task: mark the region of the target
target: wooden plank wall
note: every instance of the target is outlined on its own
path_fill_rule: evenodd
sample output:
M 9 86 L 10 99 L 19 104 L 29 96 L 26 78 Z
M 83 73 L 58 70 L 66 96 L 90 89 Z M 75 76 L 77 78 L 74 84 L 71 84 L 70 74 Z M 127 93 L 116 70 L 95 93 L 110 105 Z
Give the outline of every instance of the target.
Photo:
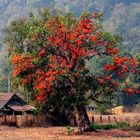
M 19 115 L 15 116 L 11 115 L 4 116 L 0 116 L 0 125 L 17 126 L 17 127 L 34 126 L 46 126 L 51 125 L 51 122 L 49 122 L 49 118 L 45 115 L 44 114 L 40 115 Z M 139 121 L 140 123 L 140 117 L 139 115 L 130 117 L 123 115 L 122 116 L 118 115 L 94 115 L 89 117 L 91 122 L 97 124 L 114 124 L 120 122 L 126 122 L 130 123 L 133 122 L 137 122 Z M 78 122 L 77 119 L 78 121 L 77 117 L 76 117 L 72 119 L 70 123 L 71 126 L 77 126 Z
M 29 115 L 16 115 L 18 116 L 10 115 L 6 115 L 0 116 L 0 125 L 4 125 L 15 126 L 19 127 L 32 126 L 45 126 L 47 125 L 46 116 L 44 115 L 35 115 L 35 116 L 31 114 Z

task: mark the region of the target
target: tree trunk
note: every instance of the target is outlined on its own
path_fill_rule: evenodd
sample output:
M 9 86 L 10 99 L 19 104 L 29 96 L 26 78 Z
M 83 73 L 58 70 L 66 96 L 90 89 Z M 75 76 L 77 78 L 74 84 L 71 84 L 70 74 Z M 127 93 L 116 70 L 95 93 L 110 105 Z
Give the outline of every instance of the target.
M 78 130 L 79 132 L 83 132 L 90 129 L 90 121 L 85 108 L 84 106 L 80 106 L 80 108 L 78 105 L 77 109 L 78 115 Z
M 12 92 L 11 91 L 11 83 L 10 78 L 10 74 L 8 74 L 8 93 Z

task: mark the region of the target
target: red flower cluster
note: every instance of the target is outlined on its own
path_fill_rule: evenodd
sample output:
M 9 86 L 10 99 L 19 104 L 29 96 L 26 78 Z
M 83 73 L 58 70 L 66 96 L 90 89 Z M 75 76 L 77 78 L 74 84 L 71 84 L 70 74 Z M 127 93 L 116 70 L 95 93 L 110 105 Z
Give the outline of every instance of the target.
M 33 83 L 33 89 L 36 93 L 36 97 L 37 101 L 47 100 L 47 96 L 54 92 L 55 84 L 57 84 L 57 81 L 60 76 L 66 76 L 71 82 L 75 82 L 79 77 L 80 73 L 85 70 L 85 61 L 91 58 L 96 54 L 100 56 L 103 54 L 110 55 L 114 58 L 112 64 L 105 64 L 104 70 L 110 72 L 110 73 L 99 78 L 100 83 L 103 84 L 106 82 L 111 80 L 113 72 L 117 72 L 119 76 L 124 75 L 128 72 L 134 72 L 138 64 L 136 60 L 132 58 L 125 57 L 119 57 L 118 53 L 119 49 L 111 45 L 110 41 L 104 39 L 101 32 L 100 32 L 89 18 L 85 16 L 80 19 L 80 20 L 69 28 L 69 24 L 66 24 L 57 18 L 54 18 L 47 23 L 48 28 L 49 32 L 43 39 L 45 40 L 45 44 L 40 51 L 37 56 L 30 56 L 23 54 L 18 54 L 12 57 L 12 62 L 15 66 L 14 68 L 13 75 L 16 76 L 20 75 L 20 73 L 26 72 L 26 76 L 22 77 L 22 85 L 26 84 Z M 34 35 L 32 41 L 39 38 L 39 35 Z M 132 93 L 132 89 L 126 89 L 127 93 Z M 46 62 L 42 65 L 42 59 Z M 31 69 L 35 72 L 30 74 Z M 140 92 L 135 89 L 136 94 Z M 37 62 L 36 66 L 34 62 Z M 115 84 L 119 86 L 119 83 Z
M 12 58 L 12 62 L 15 66 L 13 73 L 14 78 L 15 77 L 19 75 L 22 71 L 27 71 L 35 68 L 34 64 L 33 63 L 33 58 L 26 56 L 21 56 L 19 53 L 18 55 L 14 55 Z
M 114 71 L 116 68 L 116 66 L 109 64 L 105 64 L 105 70 Z

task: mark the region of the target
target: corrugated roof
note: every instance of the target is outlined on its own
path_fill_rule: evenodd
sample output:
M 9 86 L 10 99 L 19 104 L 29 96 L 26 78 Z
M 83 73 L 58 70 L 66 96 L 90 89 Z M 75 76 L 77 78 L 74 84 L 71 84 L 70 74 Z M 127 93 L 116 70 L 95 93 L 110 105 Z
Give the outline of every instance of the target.
M 29 105 L 25 105 L 21 106 L 11 105 L 13 106 L 9 106 L 10 108 L 16 111 L 31 111 L 35 110 L 35 108 Z
M 4 107 L 9 100 L 11 99 L 14 94 L 10 93 L 2 93 L 4 94 L 0 94 L 0 108 Z

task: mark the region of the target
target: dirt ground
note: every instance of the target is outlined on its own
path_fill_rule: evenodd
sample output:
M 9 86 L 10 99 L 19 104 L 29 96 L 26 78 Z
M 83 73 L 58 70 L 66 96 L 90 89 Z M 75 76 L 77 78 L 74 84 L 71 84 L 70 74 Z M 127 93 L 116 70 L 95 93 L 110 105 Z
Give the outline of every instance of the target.
M 131 137 L 127 137 L 130 136 L 130 132 L 119 130 L 110 130 L 95 132 L 90 132 L 79 135 L 74 133 L 69 135 L 66 127 L 31 127 L 21 128 L 4 126 L 0 126 L 0 140 L 140 140 L 140 137 L 134 137 L 133 138 L 133 134 Z M 126 121 L 130 123 L 140 122 L 140 117 L 139 113 L 127 113 L 129 114 L 115 115 L 118 121 Z M 95 117 L 95 121 L 100 122 L 99 115 L 94 115 Z M 107 116 L 103 116 L 103 122 L 108 124 L 107 119 L 104 118 Z M 138 132 L 139 136 L 140 136 L 140 132 Z M 72 128 L 75 130 L 76 130 L 76 128 Z M 91 115 L 92 117 L 92 114 Z
M 85 133 L 84 135 L 68 134 L 67 131 L 66 127 L 47 127 L 49 128 L 41 127 L 23 128 L 10 127 L 2 126 L 0 128 L 0 140 L 140 140 L 140 136 L 139 138 L 133 138 L 135 137 L 129 138 L 123 138 L 119 136 L 123 136 L 127 135 L 127 132 L 123 132 L 119 130 L 104 131 L 100 132 L 95 132 Z M 114 136 L 116 137 L 111 137 Z

